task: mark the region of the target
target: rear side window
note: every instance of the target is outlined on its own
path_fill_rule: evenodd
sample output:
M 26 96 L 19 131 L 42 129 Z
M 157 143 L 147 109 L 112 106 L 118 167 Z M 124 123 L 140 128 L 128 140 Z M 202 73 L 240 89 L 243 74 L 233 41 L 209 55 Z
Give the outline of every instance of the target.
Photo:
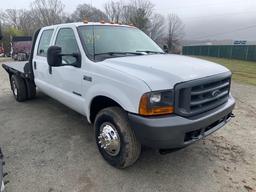
M 47 30 L 43 31 L 41 36 L 40 41 L 38 46 L 37 55 L 46 57 L 47 51 L 49 47 L 51 39 L 53 33 L 53 29 L 49 29 L 51 30 Z

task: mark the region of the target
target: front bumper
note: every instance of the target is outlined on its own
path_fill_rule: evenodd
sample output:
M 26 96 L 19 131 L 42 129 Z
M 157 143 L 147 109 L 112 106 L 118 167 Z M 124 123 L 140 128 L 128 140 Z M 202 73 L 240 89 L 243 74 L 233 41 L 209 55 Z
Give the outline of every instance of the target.
M 172 115 L 160 117 L 144 117 L 137 115 L 133 114 L 129 114 L 129 119 L 132 126 L 134 130 L 136 136 L 141 143 L 143 145 L 159 149 L 169 149 L 182 148 L 212 133 L 222 127 L 230 120 L 235 104 L 234 98 L 230 94 L 228 101 L 222 105 L 214 109 L 199 115 L 188 118 L 182 117 L 174 114 Z

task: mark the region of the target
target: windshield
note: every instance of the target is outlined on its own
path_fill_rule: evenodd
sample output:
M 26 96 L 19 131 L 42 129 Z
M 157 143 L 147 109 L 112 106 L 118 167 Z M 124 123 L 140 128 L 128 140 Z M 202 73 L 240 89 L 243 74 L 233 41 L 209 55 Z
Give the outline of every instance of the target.
M 113 26 L 103 26 L 97 25 L 99 26 L 82 26 L 78 28 L 79 33 L 83 44 L 86 50 L 87 54 L 90 58 L 95 58 L 96 60 L 101 59 L 112 57 L 124 56 L 133 55 L 139 55 L 143 54 L 143 52 L 147 54 L 151 54 L 164 53 L 162 49 L 151 39 L 144 33 L 138 29 L 133 27 Z M 92 39 L 94 35 L 94 40 Z

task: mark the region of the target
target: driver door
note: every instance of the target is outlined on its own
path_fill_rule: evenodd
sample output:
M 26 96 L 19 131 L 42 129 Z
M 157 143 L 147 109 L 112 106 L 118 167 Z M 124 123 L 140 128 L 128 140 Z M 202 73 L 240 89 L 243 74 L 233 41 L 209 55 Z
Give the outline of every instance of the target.
M 63 66 L 57 67 L 52 67 L 50 71 L 50 75 L 52 76 L 52 84 L 55 88 L 56 92 L 56 99 L 78 112 L 84 115 L 84 100 L 82 96 L 82 71 L 81 67 L 77 67 L 77 61 L 75 57 L 71 56 L 62 56 L 62 62 Z M 59 28 L 57 32 L 54 45 L 61 47 L 62 51 L 62 54 L 71 54 L 76 53 L 80 54 L 80 50 L 77 42 L 76 35 L 73 28 L 66 27 L 64 28 Z

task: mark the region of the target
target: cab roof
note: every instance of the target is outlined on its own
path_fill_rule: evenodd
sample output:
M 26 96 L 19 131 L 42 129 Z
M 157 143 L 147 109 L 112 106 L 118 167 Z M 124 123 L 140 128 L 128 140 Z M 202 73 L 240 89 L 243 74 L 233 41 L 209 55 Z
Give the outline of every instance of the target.
M 73 26 L 77 27 L 84 26 L 117 26 L 128 27 L 135 28 L 134 26 L 130 25 L 118 24 L 114 24 L 107 22 L 75 22 L 73 23 L 66 23 L 60 24 L 49 26 L 43 27 L 43 29 L 53 27 L 64 27 Z

